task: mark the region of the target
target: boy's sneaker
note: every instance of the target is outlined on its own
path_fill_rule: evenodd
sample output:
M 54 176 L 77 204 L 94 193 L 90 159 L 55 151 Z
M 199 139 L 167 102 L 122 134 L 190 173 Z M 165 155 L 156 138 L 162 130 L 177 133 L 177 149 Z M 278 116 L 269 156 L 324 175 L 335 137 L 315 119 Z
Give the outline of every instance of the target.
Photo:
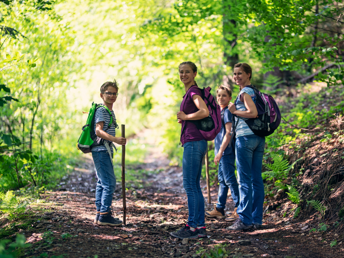
M 240 219 L 241 218 L 237 219 L 233 225 L 227 228 L 228 229 L 230 230 L 243 231 L 249 230 L 253 228 L 252 223 L 251 225 L 247 225 L 243 223 Z
M 109 211 L 108 213 L 100 213 L 98 224 L 101 225 L 117 226 L 122 225 L 122 221 L 117 218 L 112 217 L 112 215 Z
M 97 210 L 96 215 L 94 221 L 95 224 L 98 224 L 100 215 L 100 212 L 98 211 Z
M 239 217 L 239 215 L 237 213 L 237 208 L 234 208 L 234 210 L 228 217 L 227 216 L 225 220 L 229 222 L 237 220 Z
M 180 229 L 179 230 L 175 232 L 171 232 L 170 235 L 172 235 L 172 236 L 180 239 L 191 238 L 198 238 L 198 231 L 197 229 L 191 230 L 191 228 L 187 225 L 186 225 Z
M 200 227 L 202 228 L 197 228 L 198 232 L 198 238 L 207 238 L 207 236 L 206 227 Z
M 253 228 L 256 230 L 258 230 L 262 228 L 262 224 L 256 223 L 252 223 Z
M 214 206 L 214 210 L 213 210 L 210 212 L 206 212 L 205 215 L 209 218 L 214 218 L 221 219 L 225 218 L 225 216 L 224 209 L 217 208 L 215 204 Z

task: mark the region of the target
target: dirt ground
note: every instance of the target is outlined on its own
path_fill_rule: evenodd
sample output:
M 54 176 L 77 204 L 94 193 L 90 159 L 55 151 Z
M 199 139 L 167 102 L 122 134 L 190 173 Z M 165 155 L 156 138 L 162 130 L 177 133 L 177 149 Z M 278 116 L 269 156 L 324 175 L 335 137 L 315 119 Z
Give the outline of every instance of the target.
M 325 233 L 315 232 L 310 233 L 312 220 L 294 222 L 286 217 L 282 219 L 274 213 L 265 214 L 264 219 L 263 229 L 249 232 L 233 232 L 226 229 L 232 223 L 225 220 L 207 220 L 208 238 L 184 242 L 170 236 L 170 232 L 178 229 L 186 222 L 188 213 L 186 195 L 182 185 L 182 168 L 168 165 L 168 160 L 161 155 L 155 156 L 150 155 L 144 163 L 136 165 L 138 169 L 147 171 L 147 175 L 144 181 L 144 187 L 138 188 L 130 182 L 126 182 L 130 189 L 126 192 L 127 200 L 127 224 L 119 227 L 99 226 L 93 223 L 95 215 L 95 190 L 96 176 L 91 156 L 85 156 L 85 162 L 61 182 L 58 190 L 47 192 L 44 196 L 49 204 L 49 211 L 34 218 L 31 231 L 22 232 L 33 246 L 25 253 L 24 257 L 41 257 L 44 252 L 50 257 L 61 255 L 65 257 L 201 257 L 205 251 L 219 244 L 225 245 L 230 257 L 327 257 L 344 257 L 344 246 L 340 243 L 330 248 L 331 235 Z M 123 218 L 121 190 L 121 181 L 118 177 L 116 191 L 114 195 L 113 209 L 116 217 Z M 211 187 L 212 206 L 207 204 L 207 209 L 211 209 L 216 200 L 217 188 Z M 229 196 L 227 214 L 232 208 L 231 198 Z M 207 196 L 205 182 L 202 182 L 205 197 Z M 154 170 L 161 171 L 156 174 L 149 173 Z

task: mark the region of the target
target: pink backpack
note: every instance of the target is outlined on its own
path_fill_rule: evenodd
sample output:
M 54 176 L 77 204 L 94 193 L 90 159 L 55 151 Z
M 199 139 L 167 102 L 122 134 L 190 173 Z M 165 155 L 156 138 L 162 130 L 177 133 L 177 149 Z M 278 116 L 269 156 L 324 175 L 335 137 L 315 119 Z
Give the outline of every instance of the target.
M 191 120 L 185 121 L 183 129 L 181 134 L 182 136 L 186 127 L 186 122 L 193 122 L 196 126 L 206 141 L 210 141 L 214 140 L 218 133 L 220 132 L 222 124 L 221 119 L 221 111 L 220 106 L 216 103 L 214 98 L 210 92 L 212 88 L 208 87 L 206 88 L 200 89 L 202 93 L 202 98 L 207 106 L 209 110 L 209 116 L 205 118 L 200 120 L 192 121 Z

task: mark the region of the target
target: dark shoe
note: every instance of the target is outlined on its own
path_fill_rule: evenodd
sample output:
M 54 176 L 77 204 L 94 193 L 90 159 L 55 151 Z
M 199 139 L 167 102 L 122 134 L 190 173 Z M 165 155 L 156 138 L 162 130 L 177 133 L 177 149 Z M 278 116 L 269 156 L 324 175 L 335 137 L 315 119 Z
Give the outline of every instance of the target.
M 198 238 L 198 231 L 196 228 L 193 232 L 191 229 L 188 225 L 185 225 L 184 227 L 179 230 L 175 232 L 171 232 L 170 235 L 172 235 L 172 236 L 180 239 L 191 238 Z
M 244 231 L 249 230 L 253 228 L 252 223 L 251 225 L 247 225 L 243 223 L 240 219 L 237 219 L 233 225 L 227 228 L 229 230 Z
M 198 232 L 198 238 L 207 238 L 207 236 L 206 227 L 200 227 L 202 228 L 197 228 Z
M 217 208 L 215 204 L 214 206 L 214 210 L 210 211 L 212 212 L 207 212 L 205 213 L 206 217 L 210 218 L 214 218 L 221 219 L 225 218 L 224 209 Z
M 101 225 L 117 226 L 122 225 L 122 221 L 117 218 L 112 217 L 110 212 L 107 213 L 100 213 L 98 224 Z
M 94 223 L 97 224 L 98 224 L 100 215 L 100 212 L 97 211 L 96 216 L 94 220 Z
M 253 228 L 256 230 L 262 229 L 262 224 L 256 223 L 252 223 Z

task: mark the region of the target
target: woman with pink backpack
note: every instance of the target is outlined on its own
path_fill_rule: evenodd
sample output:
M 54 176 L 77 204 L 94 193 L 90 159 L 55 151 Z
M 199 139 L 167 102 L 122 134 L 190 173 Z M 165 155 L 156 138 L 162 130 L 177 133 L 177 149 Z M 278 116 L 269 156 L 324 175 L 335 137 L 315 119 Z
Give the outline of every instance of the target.
M 188 238 L 206 237 L 204 198 L 200 186 L 200 182 L 202 167 L 202 162 L 207 150 L 207 142 L 193 121 L 200 120 L 209 117 L 209 111 L 206 104 L 202 98 L 202 92 L 194 80 L 197 74 L 197 68 L 195 64 L 191 62 L 184 62 L 179 65 L 179 74 L 181 82 L 184 84 L 185 92 L 180 110 L 177 114 L 178 122 L 182 124 L 181 142 L 184 148 L 183 157 L 183 185 L 187 195 L 188 203 L 188 210 L 189 214 L 187 224 L 177 231 L 170 234 L 173 236 L 181 239 Z

